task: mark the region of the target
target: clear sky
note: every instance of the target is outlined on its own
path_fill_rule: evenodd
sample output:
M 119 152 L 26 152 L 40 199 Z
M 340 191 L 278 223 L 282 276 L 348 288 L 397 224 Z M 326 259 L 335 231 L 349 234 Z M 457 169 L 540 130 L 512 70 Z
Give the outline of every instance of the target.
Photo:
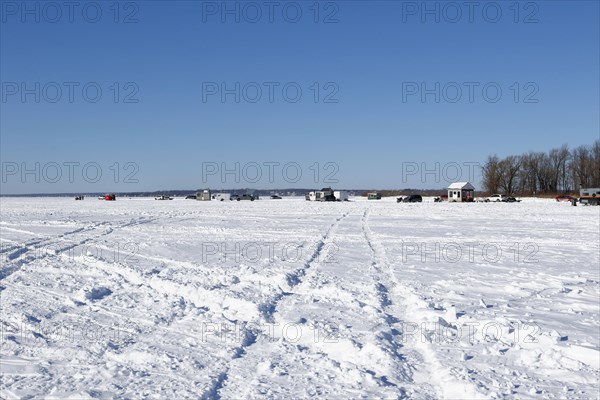
M 599 105 L 599 1 L 475 2 L 336 1 L 222 2 L 182 1 L 17 2 L 1 1 L 0 75 L 2 85 L 1 118 L 2 193 L 157 190 L 161 189 L 255 187 L 438 188 L 447 186 L 448 180 L 471 180 L 469 164 L 482 163 L 489 154 L 508 155 L 534 150 L 543 151 L 567 143 L 572 147 L 593 142 L 600 136 Z

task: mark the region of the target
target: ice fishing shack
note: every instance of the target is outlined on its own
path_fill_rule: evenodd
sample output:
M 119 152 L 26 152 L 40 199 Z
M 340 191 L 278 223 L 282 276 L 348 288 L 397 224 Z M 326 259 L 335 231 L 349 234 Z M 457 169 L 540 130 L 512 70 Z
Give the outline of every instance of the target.
M 473 185 L 468 182 L 453 182 L 448 188 L 448 202 L 472 202 L 474 198 L 474 193 L 475 189 Z
M 203 201 L 210 201 L 211 199 L 211 193 L 209 189 L 206 189 L 202 191 L 198 191 L 196 194 L 196 200 Z

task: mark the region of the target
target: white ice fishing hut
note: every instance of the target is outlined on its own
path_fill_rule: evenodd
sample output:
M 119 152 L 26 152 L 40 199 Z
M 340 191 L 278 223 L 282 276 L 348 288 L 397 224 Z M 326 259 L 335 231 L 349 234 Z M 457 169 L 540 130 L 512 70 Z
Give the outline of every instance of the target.
M 205 189 L 205 190 L 197 192 L 196 195 L 196 200 L 203 201 L 210 201 L 211 199 L 211 193 L 209 189 Z
M 460 202 L 473 201 L 474 197 L 474 186 L 468 182 L 456 182 L 451 184 L 448 188 L 448 202 Z

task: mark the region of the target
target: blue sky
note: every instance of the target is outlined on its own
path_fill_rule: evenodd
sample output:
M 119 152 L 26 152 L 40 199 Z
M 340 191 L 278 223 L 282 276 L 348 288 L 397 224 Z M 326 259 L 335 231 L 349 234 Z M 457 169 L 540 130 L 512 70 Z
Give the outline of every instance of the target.
M 48 193 L 90 191 L 129 191 L 208 187 L 214 188 L 249 187 L 266 188 L 331 186 L 349 188 L 441 188 L 456 174 L 456 164 L 466 181 L 471 163 L 482 163 L 489 154 L 508 155 L 534 150 L 544 151 L 568 143 L 571 147 L 591 143 L 600 136 L 599 105 L 599 1 L 476 2 L 471 17 L 463 2 L 342 1 L 334 2 L 277 2 L 271 20 L 266 2 L 228 2 L 224 13 L 222 2 L 178 1 L 82 2 L 70 11 L 61 1 L 49 6 L 43 2 L 13 2 L 1 1 L 0 44 L 2 193 Z M 221 176 L 222 167 L 239 172 Z M 98 87 L 103 95 L 93 102 Z M 230 93 L 221 98 L 223 85 Z M 295 101 L 298 87 L 303 95 Z M 423 99 L 422 89 L 431 91 Z M 262 175 L 257 179 L 257 164 Z

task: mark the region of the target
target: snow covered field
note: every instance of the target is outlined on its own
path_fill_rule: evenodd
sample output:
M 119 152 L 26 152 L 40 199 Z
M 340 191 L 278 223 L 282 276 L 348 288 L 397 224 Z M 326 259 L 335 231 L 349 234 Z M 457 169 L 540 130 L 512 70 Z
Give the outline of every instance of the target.
M 0 397 L 5 398 L 368 398 L 466 399 L 475 398 L 598 398 L 600 363 L 600 207 L 576 207 L 551 200 L 527 199 L 521 203 L 484 203 L 462 204 L 434 203 L 429 197 L 421 204 L 397 204 L 393 198 L 374 201 L 358 199 L 345 203 L 313 203 L 300 199 L 266 200 L 238 202 L 156 201 L 149 199 L 119 199 L 115 202 L 61 198 L 1 198 L 1 261 L 0 276 L 1 370 Z

